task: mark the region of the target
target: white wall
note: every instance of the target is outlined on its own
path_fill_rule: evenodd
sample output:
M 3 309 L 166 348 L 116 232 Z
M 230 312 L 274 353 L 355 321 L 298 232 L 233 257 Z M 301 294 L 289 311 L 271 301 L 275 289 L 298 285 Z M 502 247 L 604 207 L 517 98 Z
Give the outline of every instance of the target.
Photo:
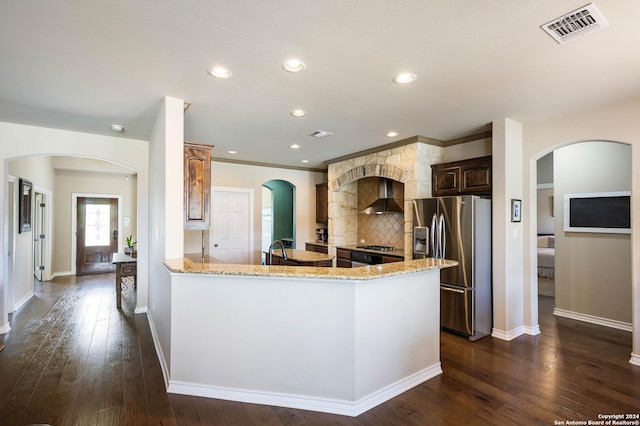
M 485 156 L 492 155 L 492 137 L 464 143 L 445 147 L 443 151 L 443 156 L 442 163 L 450 162 Z
M 15 249 L 13 253 L 14 268 L 13 279 L 13 300 L 8 301 L 8 308 L 11 313 L 29 299 L 33 293 L 34 267 L 34 234 L 33 230 L 35 213 L 35 188 L 32 192 L 32 231 L 15 234 Z M 18 202 L 19 178 L 30 180 L 34 186 L 45 188 L 50 191 L 55 188 L 50 157 L 34 156 L 8 162 L 9 174 L 15 177 L 14 194 L 7 194 L 13 197 L 16 207 Z M 10 232 L 16 232 L 18 224 L 16 215 L 15 228 Z
M 120 137 L 111 137 L 54 129 L 0 122 L 0 174 L 4 182 L 0 186 L 0 197 L 3 201 L 3 207 L 0 214 L 0 238 L 2 242 L 0 250 L 0 281 L 0 333 L 6 333 L 10 328 L 6 300 L 9 284 L 7 274 L 8 227 L 7 214 L 8 204 L 6 199 L 8 167 L 6 161 L 29 156 L 74 156 L 96 158 L 112 161 L 137 171 L 138 175 L 137 204 L 138 218 L 146 218 L 148 214 L 148 142 Z M 148 232 L 144 229 L 138 228 L 139 249 L 138 254 L 138 283 L 137 312 L 146 310 L 148 278 Z
M 523 186 L 521 166 L 523 145 L 522 135 L 523 129 L 521 124 L 509 119 L 503 119 L 493 122 L 493 138 L 492 230 L 493 306 L 494 304 L 492 335 L 506 340 L 510 340 L 524 333 L 536 334 L 540 331 L 535 327 L 526 328 L 524 322 L 523 275 L 523 222 L 512 222 L 511 213 L 511 203 L 513 199 L 523 199 Z
M 147 312 L 160 362 L 166 379 L 170 378 L 171 348 L 171 305 L 172 301 L 171 288 L 171 277 L 161 261 L 166 258 L 182 258 L 184 245 L 183 238 L 183 110 L 184 101 L 166 96 L 159 112 L 149 143 L 149 200 L 148 231 L 150 235 L 149 272 L 149 308 Z
M 625 144 L 601 142 L 584 142 L 563 147 L 554 151 L 555 226 L 556 232 L 555 261 L 555 308 L 574 314 L 590 315 L 602 319 L 631 323 L 632 296 L 631 275 L 631 236 L 623 234 L 582 233 L 563 232 L 563 194 L 618 191 L 629 191 L 631 183 L 631 147 Z
M 77 243 L 72 235 L 72 216 L 76 214 L 72 209 L 72 193 L 121 195 L 123 203 L 122 207 L 122 215 L 129 218 L 129 225 L 124 225 L 119 231 L 122 238 L 132 234 L 137 242 L 136 195 L 137 182 L 136 174 L 132 172 L 128 175 L 118 173 L 102 172 L 92 172 L 81 170 L 55 170 L 55 191 L 53 199 L 54 219 L 54 246 L 52 262 L 52 270 L 55 275 L 69 275 L 74 269 L 75 260 L 72 256 L 72 246 Z M 83 159 L 75 159 L 74 164 L 81 166 Z M 88 163 L 95 165 L 95 160 Z M 118 251 L 122 251 L 122 247 L 118 247 Z
M 259 264 L 261 259 L 262 231 L 262 184 L 273 179 L 281 179 L 289 182 L 296 187 L 295 213 L 296 217 L 296 247 L 303 248 L 306 241 L 316 241 L 315 202 L 316 184 L 326 181 L 326 173 L 250 165 L 212 161 L 212 186 L 243 188 L 253 189 L 254 197 L 254 214 L 253 218 L 254 234 L 253 252 L 252 257 L 254 263 Z M 190 247 L 191 252 L 200 252 L 199 244 L 197 247 Z
M 631 154 L 632 230 L 631 240 L 632 258 L 632 296 L 633 350 L 631 362 L 640 366 L 640 231 L 640 183 L 640 97 L 626 101 L 608 105 L 602 107 L 528 124 L 524 128 L 523 160 L 522 165 L 524 181 L 524 221 L 525 239 L 524 243 L 525 257 L 524 277 L 525 281 L 525 324 L 537 324 L 537 274 L 534 267 L 536 263 L 535 236 L 536 236 L 535 224 L 529 220 L 536 211 L 536 164 L 538 159 L 557 148 L 576 142 L 589 141 L 613 141 L 631 144 Z

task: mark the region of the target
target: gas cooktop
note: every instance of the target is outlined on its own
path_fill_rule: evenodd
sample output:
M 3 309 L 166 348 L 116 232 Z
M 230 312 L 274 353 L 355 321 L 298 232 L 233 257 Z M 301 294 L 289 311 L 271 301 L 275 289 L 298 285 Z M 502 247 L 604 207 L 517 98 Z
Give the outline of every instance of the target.
M 369 250 L 382 251 L 393 251 L 397 249 L 395 247 L 376 245 L 360 245 L 362 246 L 357 246 L 357 248 Z

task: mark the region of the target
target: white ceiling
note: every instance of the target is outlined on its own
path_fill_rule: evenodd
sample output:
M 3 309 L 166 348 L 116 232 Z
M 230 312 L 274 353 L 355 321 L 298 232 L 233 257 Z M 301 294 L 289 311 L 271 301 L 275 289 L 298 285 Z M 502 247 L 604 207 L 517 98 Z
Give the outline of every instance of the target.
M 640 0 L 597 0 L 593 1 L 610 26 L 560 46 L 539 26 L 586 4 L 584 0 L 507 1 L 503 0 L 261 0 L 113 0 L 98 2 L 82 0 L 1 0 L 0 9 L 0 121 L 115 135 L 110 129 L 112 122 L 125 125 L 122 137 L 148 139 L 163 96 L 177 97 L 191 104 L 185 115 L 185 140 L 214 145 L 213 157 L 305 167 L 324 167 L 322 161 L 418 135 L 445 141 L 474 133 L 496 119 L 506 117 L 525 123 L 640 95 Z M 296 75 L 282 71 L 281 62 L 295 56 L 307 62 L 307 70 Z M 234 74 L 230 80 L 214 80 L 205 71 L 215 65 L 227 66 Z M 392 77 L 401 70 L 415 72 L 419 79 L 410 85 L 393 84 Z M 327 139 L 315 139 L 306 135 L 317 128 L 335 133 Z M 308 111 L 307 117 L 295 118 L 288 113 L 297 107 Z M 400 133 L 396 138 L 385 137 L 390 129 Z M 296 151 L 287 148 L 294 143 L 302 146 Z M 227 150 L 239 151 L 233 157 Z

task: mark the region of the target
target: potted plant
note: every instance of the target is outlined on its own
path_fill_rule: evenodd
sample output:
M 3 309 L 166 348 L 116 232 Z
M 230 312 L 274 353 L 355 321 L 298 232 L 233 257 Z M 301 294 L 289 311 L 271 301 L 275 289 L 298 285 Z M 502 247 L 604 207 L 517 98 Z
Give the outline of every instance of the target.
M 133 238 L 132 235 L 129 236 L 125 238 L 126 246 L 123 252 L 127 255 L 131 255 L 132 257 L 136 257 L 137 253 L 136 249 L 137 241 L 133 241 Z

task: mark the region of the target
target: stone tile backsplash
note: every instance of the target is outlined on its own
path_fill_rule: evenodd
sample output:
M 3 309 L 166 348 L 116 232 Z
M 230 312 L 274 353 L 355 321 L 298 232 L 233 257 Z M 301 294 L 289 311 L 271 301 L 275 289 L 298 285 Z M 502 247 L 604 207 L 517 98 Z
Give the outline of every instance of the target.
M 401 213 L 391 213 L 379 215 L 373 214 L 370 215 L 358 213 L 363 210 L 370 204 L 379 198 L 379 190 L 381 178 L 371 177 L 358 180 L 357 185 L 358 202 L 357 233 L 358 243 L 373 244 L 391 246 L 400 249 L 404 249 L 404 215 Z M 404 184 L 393 180 L 393 197 L 400 206 L 404 206 Z

